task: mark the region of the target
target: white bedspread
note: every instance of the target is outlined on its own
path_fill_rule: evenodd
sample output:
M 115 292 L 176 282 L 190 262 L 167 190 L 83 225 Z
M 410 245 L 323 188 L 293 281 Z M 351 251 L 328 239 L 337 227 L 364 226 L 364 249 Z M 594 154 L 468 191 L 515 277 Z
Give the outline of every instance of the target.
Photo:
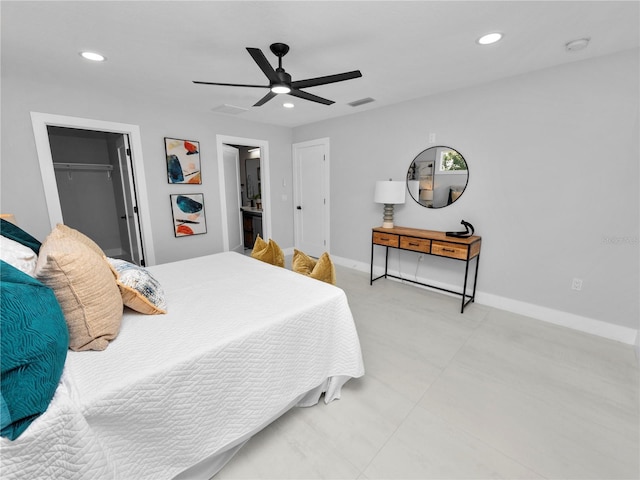
M 62 381 L 47 412 L 35 421 L 15 442 L 2 438 L 2 478 L 85 479 L 168 479 L 252 433 L 305 393 L 322 385 L 326 403 L 338 397 L 345 377 L 358 377 L 364 374 L 360 345 L 346 297 L 341 289 L 235 253 L 225 253 L 148 268 L 167 292 L 169 314 L 150 317 L 127 310 L 118 336 L 104 352 L 69 352 Z

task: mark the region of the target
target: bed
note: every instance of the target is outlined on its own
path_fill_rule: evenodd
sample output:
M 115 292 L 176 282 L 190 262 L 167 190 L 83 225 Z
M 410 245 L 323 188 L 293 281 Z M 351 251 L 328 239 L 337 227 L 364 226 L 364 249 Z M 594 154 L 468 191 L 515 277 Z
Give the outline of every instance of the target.
M 102 351 L 68 352 L 62 376 L 49 407 L 16 440 L 0 439 L 2 478 L 57 479 L 113 478 L 158 479 L 211 478 L 250 437 L 294 406 L 313 406 L 324 396 L 325 404 L 340 398 L 343 383 L 364 374 L 360 345 L 345 293 L 335 286 L 233 252 L 229 252 L 149 267 L 149 271 L 165 289 L 168 311 L 163 315 L 145 315 L 126 308 L 117 337 Z

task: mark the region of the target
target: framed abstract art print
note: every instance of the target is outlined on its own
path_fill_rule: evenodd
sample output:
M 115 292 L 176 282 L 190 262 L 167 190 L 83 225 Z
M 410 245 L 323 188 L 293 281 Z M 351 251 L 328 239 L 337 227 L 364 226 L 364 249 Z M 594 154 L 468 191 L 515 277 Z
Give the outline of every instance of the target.
M 176 237 L 180 237 L 207 233 L 203 194 L 170 194 L 173 221 L 174 233 Z
M 172 184 L 201 184 L 200 146 L 200 142 L 164 137 L 168 178 L 168 182 Z

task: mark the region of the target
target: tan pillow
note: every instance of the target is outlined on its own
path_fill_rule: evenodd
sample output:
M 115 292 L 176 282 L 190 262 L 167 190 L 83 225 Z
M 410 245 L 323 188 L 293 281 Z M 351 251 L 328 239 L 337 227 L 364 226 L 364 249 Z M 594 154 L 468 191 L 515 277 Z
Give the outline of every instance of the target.
M 334 285 L 336 285 L 335 268 L 327 252 L 323 253 L 318 260 L 316 260 L 300 251 L 294 248 L 294 253 L 292 261 L 292 269 L 293 271 L 310 277 Z
M 105 257 L 100 255 L 92 248 L 75 235 L 59 225 L 50 234 L 42 244 L 35 272 L 36 278 L 52 289 L 63 311 L 69 332 L 69 348 L 76 351 L 89 350 L 104 350 L 118 334 L 123 313 L 123 302 L 113 272 Z
M 282 267 L 284 267 L 285 263 L 284 253 L 277 243 L 271 239 L 267 244 L 258 234 L 251 255 L 252 257 L 270 264 Z
M 103 250 L 94 241 L 84 234 L 77 230 L 60 223 L 56 225 L 54 230 L 58 234 L 63 236 L 72 238 L 83 244 L 91 249 L 99 255 L 103 257 L 104 253 Z

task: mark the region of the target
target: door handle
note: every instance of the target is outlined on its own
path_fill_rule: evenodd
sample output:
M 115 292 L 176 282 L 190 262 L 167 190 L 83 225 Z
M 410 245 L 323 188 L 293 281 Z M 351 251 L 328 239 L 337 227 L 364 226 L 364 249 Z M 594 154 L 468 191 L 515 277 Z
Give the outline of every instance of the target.
M 128 217 L 125 215 L 119 217 L 122 219 L 126 219 Z
M 299 204 L 296 208 L 299 210 L 303 209 L 302 208 Z

